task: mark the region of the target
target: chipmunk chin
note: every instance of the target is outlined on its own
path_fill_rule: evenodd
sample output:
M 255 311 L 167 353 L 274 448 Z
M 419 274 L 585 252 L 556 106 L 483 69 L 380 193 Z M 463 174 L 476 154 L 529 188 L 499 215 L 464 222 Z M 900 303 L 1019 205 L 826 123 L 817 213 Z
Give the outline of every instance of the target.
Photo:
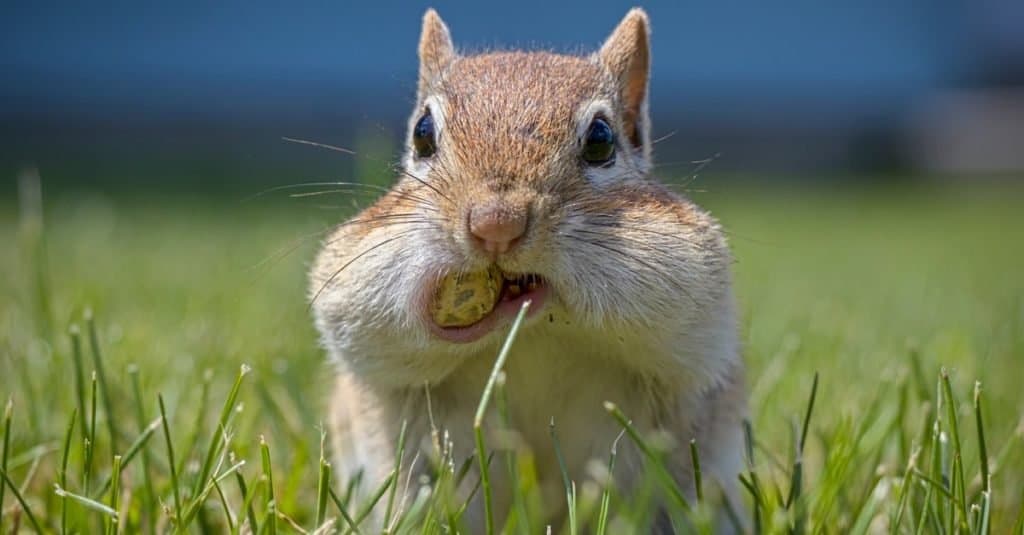
M 511 322 L 515 317 L 524 303 L 530 300 L 530 306 L 526 317 L 531 317 L 541 311 L 550 293 L 550 288 L 543 278 L 535 274 L 515 274 L 503 273 L 503 284 L 498 298 L 492 310 L 472 324 L 464 326 L 440 326 L 428 313 L 427 322 L 432 334 L 444 340 L 455 343 L 469 343 L 480 339 L 502 326 Z

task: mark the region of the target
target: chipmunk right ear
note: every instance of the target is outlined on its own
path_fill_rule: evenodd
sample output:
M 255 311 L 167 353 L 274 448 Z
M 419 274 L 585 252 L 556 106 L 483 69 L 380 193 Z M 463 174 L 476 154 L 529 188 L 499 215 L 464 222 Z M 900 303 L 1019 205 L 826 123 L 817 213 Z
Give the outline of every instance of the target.
M 419 71 L 419 88 L 421 93 L 439 78 L 456 57 L 449 29 L 434 9 L 430 8 L 424 14 L 418 51 L 420 60 Z
M 646 107 L 650 66 L 650 46 L 649 41 L 650 29 L 648 16 L 642 8 L 632 8 L 607 39 L 597 54 L 599 61 L 617 80 L 623 108 L 623 122 L 630 140 L 637 147 L 645 146 L 648 124 Z

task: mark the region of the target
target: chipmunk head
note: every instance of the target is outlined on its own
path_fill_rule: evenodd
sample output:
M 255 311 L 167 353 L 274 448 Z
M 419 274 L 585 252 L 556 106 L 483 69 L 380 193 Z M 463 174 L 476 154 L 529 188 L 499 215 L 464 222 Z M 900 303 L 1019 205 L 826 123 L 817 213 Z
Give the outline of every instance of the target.
M 650 123 L 647 110 L 648 75 L 650 62 L 648 18 L 640 8 L 630 11 L 598 51 L 588 56 L 563 55 L 546 52 L 493 52 L 461 56 L 454 47 L 449 29 L 433 9 L 425 13 L 419 47 L 419 75 L 416 105 L 410 117 L 403 164 L 407 180 L 415 180 L 419 195 L 431 197 L 448 244 L 457 251 L 458 270 L 480 269 L 493 262 L 513 276 L 543 272 L 558 225 L 609 186 L 645 176 L 650 168 Z
M 592 339 L 596 335 L 613 344 L 678 344 L 680 337 L 691 336 L 697 345 L 709 331 L 696 325 L 713 315 L 712 306 L 725 306 L 730 289 L 728 248 L 716 222 L 693 204 L 649 179 L 651 145 L 647 98 L 650 59 L 648 19 L 641 9 L 631 10 L 596 53 L 580 56 L 518 51 L 458 54 L 446 26 L 432 9 L 425 14 L 419 47 L 420 67 L 416 104 L 410 115 L 400 179 L 390 191 L 353 219 L 342 224 L 324 246 L 312 271 L 312 300 L 325 341 L 347 366 L 376 381 L 401 386 L 442 379 L 462 361 L 501 341 L 500 326 L 509 324 L 528 299 L 533 318 L 526 326 L 542 336 Z

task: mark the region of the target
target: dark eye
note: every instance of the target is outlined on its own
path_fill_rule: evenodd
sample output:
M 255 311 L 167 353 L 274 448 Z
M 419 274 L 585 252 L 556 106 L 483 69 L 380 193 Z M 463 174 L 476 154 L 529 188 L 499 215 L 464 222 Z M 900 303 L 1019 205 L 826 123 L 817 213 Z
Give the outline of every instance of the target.
M 593 120 L 588 129 L 584 141 L 584 145 L 582 157 L 588 163 L 592 165 L 600 165 L 608 163 L 613 160 L 615 151 L 615 135 L 610 125 L 602 118 L 598 117 Z
M 426 158 L 432 156 L 436 151 L 436 139 L 434 122 L 429 111 L 418 120 L 413 129 L 413 143 L 416 156 L 422 158 Z

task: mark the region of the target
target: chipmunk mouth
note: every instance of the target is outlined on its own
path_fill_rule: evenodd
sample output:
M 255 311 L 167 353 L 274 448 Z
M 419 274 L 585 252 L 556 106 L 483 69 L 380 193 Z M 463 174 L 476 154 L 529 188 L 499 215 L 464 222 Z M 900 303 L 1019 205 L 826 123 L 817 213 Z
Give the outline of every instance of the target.
M 542 308 L 549 293 L 548 284 L 542 276 L 531 273 L 523 274 L 505 273 L 495 266 L 483 272 L 447 276 L 438 281 L 430 307 L 430 318 L 428 322 L 433 333 L 443 339 L 457 343 L 467 343 L 477 340 L 512 320 L 526 301 L 531 302 L 527 315 L 532 316 Z

